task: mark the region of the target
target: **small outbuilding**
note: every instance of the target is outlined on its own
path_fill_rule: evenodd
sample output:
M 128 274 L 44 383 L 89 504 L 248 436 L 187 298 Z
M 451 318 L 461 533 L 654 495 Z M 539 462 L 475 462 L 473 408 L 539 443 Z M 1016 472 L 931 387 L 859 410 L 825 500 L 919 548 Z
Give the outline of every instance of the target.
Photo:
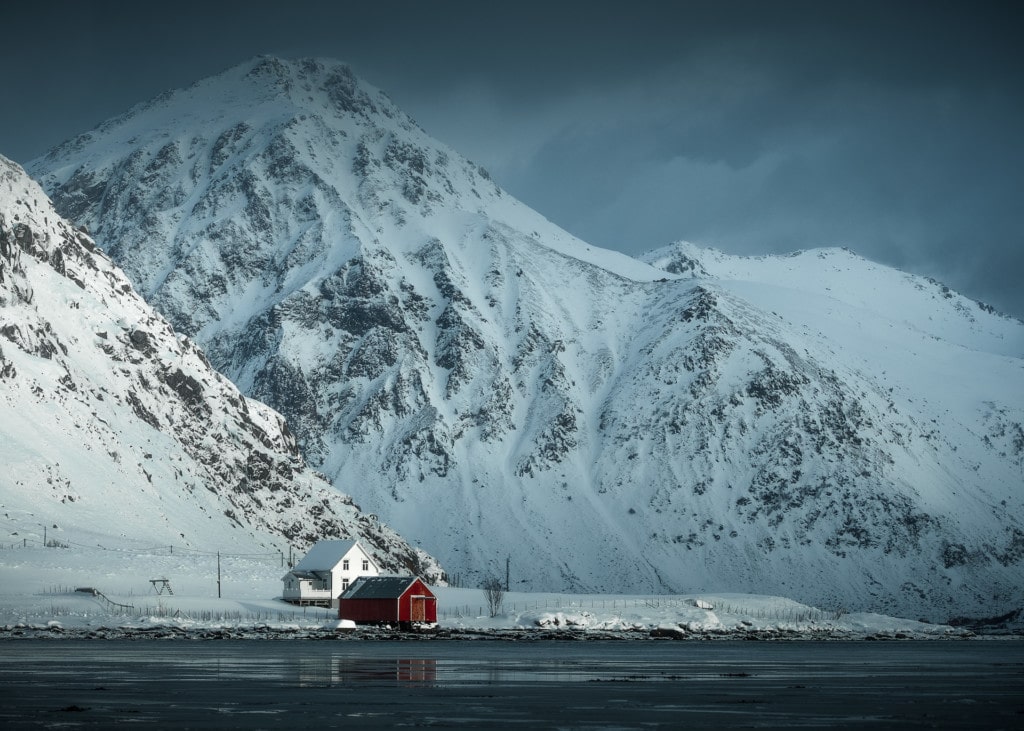
M 396 624 L 407 629 L 416 623 L 437 623 L 437 599 L 421 578 L 410 576 L 376 576 L 357 579 L 339 598 L 339 619 L 351 620 L 359 624 Z

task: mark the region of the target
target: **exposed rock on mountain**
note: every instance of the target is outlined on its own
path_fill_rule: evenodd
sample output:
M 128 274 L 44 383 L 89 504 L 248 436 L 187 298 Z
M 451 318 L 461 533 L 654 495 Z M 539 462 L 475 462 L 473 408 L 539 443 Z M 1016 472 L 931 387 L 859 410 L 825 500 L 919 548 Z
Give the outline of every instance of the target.
M 136 294 L 128 280 L 87 235 L 60 218 L 38 186 L 15 164 L 0 156 L 0 406 L 3 416 L 0 432 L 0 502 L 5 510 L 29 512 L 48 523 L 205 549 L 235 546 L 261 546 L 286 552 L 289 545 L 302 549 L 320 537 L 358 536 L 381 564 L 394 572 L 414 567 L 439 577 L 437 563 L 356 506 L 306 466 L 281 415 L 241 395 L 229 381 L 212 369 L 202 351 L 190 340 L 178 334 Z
M 205 347 L 213 363 L 251 395 L 285 414 L 305 455 L 334 481 L 470 581 L 502 571 L 509 556 L 516 588 L 643 591 L 714 589 L 785 594 L 805 601 L 932 617 L 1002 611 L 1024 604 L 1021 425 L 1024 421 L 1024 326 L 927 280 L 885 269 L 839 249 L 747 260 L 680 244 L 638 261 L 577 241 L 500 190 L 480 168 L 430 138 L 384 96 L 335 62 L 260 58 L 142 105 L 65 144 L 31 166 L 64 214 L 88 227 L 156 308 Z

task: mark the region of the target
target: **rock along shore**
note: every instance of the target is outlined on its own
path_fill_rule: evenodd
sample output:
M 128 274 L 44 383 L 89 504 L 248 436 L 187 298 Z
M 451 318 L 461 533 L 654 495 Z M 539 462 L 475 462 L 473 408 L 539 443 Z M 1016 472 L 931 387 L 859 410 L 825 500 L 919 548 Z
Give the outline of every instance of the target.
M 0 640 L 37 639 L 114 640 L 236 640 L 435 641 L 470 641 L 489 640 L 533 642 L 540 641 L 631 641 L 639 640 L 690 641 L 740 640 L 749 641 L 890 641 L 970 639 L 980 636 L 968 629 L 953 629 L 940 633 L 923 633 L 898 631 L 861 633 L 834 629 L 809 630 L 746 628 L 691 631 L 680 627 L 663 626 L 651 629 L 607 630 L 560 628 L 463 629 L 426 627 L 403 630 L 375 627 L 344 628 L 322 627 L 284 627 L 261 624 L 225 627 L 187 627 L 178 625 L 89 627 L 66 628 L 58 622 L 50 622 L 44 625 L 20 623 L 0 626 Z

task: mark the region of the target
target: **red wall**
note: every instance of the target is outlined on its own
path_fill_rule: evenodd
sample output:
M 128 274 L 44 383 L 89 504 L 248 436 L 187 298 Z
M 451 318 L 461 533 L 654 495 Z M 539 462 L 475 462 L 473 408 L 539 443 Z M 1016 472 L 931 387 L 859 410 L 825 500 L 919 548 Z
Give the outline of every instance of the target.
M 411 622 L 412 596 L 426 596 L 424 622 L 437 623 L 437 603 L 431 591 L 421 580 L 417 579 L 406 590 L 399 599 L 343 599 L 339 601 L 339 618 L 360 622 Z
M 430 589 L 419 579 L 416 580 L 403 595 L 401 601 L 402 621 L 410 621 L 412 614 L 412 596 L 426 596 L 424 621 L 433 623 L 436 622 L 436 600 Z
M 339 618 L 348 619 L 359 622 L 399 621 L 398 601 L 394 599 L 351 599 L 339 601 Z

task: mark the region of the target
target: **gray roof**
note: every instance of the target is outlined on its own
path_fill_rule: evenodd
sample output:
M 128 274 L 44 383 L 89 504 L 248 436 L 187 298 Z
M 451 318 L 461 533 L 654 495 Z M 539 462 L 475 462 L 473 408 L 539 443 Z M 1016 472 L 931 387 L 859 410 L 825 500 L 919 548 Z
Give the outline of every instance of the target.
M 377 577 L 360 577 L 341 595 L 340 599 L 395 599 L 399 597 L 418 579 L 414 576 L 381 576 Z
M 311 547 L 308 552 L 293 568 L 293 573 L 320 571 L 331 571 L 356 544 L 357 540 L 347 539 L 345 540 L 321 540 Z

